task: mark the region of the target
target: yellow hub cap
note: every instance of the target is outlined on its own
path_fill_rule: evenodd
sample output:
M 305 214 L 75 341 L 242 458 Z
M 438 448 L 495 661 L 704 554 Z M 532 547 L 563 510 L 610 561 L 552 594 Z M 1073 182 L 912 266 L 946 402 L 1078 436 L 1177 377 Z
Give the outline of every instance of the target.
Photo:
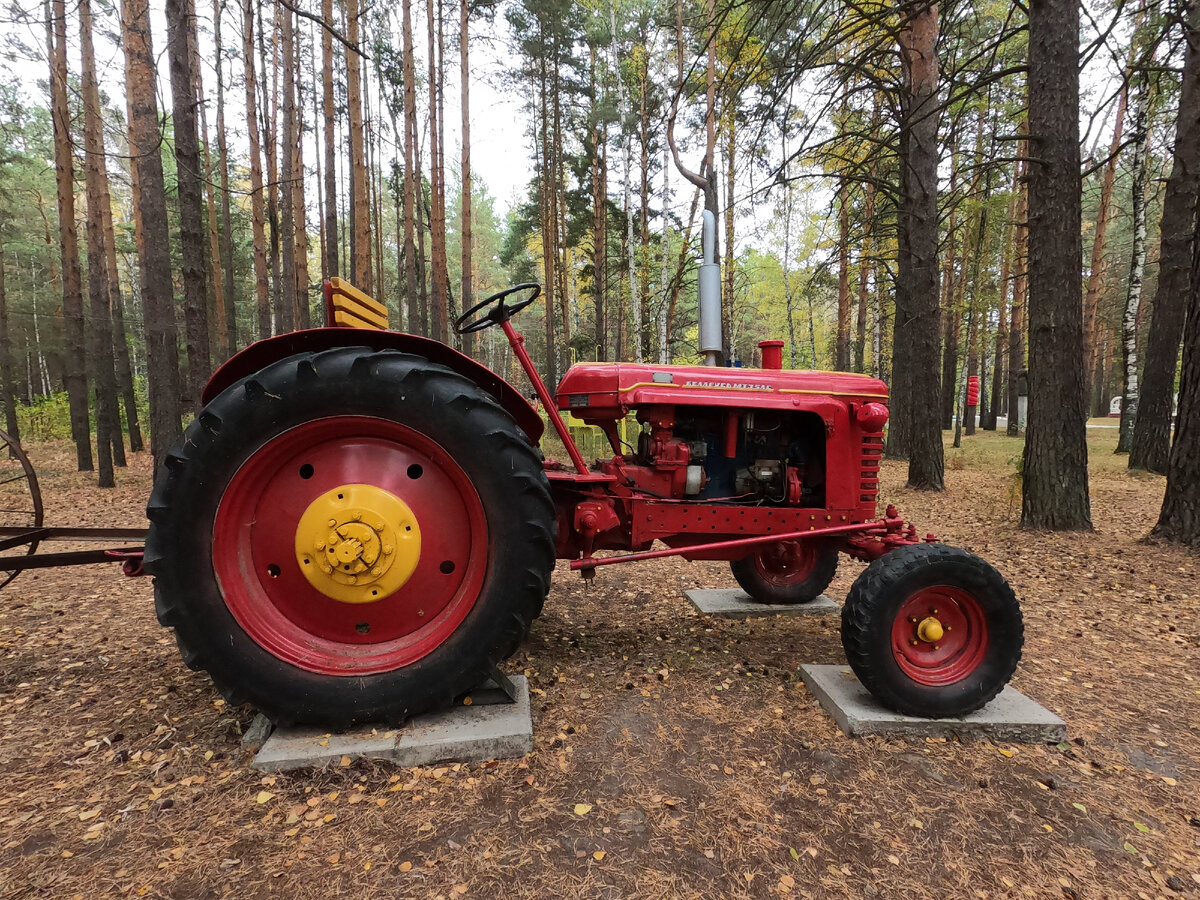
M 418 523 L 410 507 L 392 493 L 369 484 L 346 484 L 329 491 L 314 499 L 299 520 L 295 535 L 295 550 L 297 561 L 306 578 L 318 591 L 334 600 L 347 603 L 368 603 L 382 600 L 403 586 L 414 572 L 420 557 L 421 541 Z
M 917 627 L 917 635 L 920 640 L 926 643 L 935 643 L 941 640 L 944 635 L 944 629 L 942 623 L 935 617 L 929 616 L 920 621 Z

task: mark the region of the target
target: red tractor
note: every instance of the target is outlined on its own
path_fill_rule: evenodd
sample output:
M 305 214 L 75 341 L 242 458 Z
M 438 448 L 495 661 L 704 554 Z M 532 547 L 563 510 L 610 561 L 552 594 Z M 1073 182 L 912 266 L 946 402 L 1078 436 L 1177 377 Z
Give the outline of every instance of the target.
M 612 457 L 587 463 L 559 415 L 549 415 L 568 459 L 544 459 L 539 449 L 544 422 L 517 389 L 472 359 L 431 339 L 387 331 L 383 306 L 337 279 L 325 285 L 328 326 L 256 342 L 227 362 L 207 384 L 202 411 L 167 457 L 151 497 L 144 566 L 154 576 L 157 618 L 174 630 L 186 664 L 207 671 L 230 703 L 250 702 L 277 721 L 340 728 L 363 722 L 394 722 L 449 703 L 478 684 L 518 647 L 543 607 L 556 557 L 589 578 L 599 567 L 674 554 L 690 560 L 728 560 L 736 580 L 754 600 L 774 604 L 811 602 L 830 584 L 840 552 L 870 563 L 855 582 L 842 611 L 842 637 L 847 659 L 860 680 L 882 703 L 900 712 L 929 717 L 958 716 L 980 708 L 997 694 L 1015 671 L 1023 641 L 1022 617 L 1013 592 L 998 572 L 973 554 L 918 537 L 891 506 L 878 518 L 876 504 L 888 389 L 881 381 L 858 374 L 782 370 L 780 342 L 763 342 L 763 369 L 588 363 L 570 368 L 553 397 L 535 369 L 510 319 L 539 295 L 537 284 L 518 285 L 482 301 L 454 324 L 460 335 L 499 325 L 547 410 L 567 410 L 607 435 Z M 641 426 L 635 442 L 623 443 L 619 423 L 629 415 Z

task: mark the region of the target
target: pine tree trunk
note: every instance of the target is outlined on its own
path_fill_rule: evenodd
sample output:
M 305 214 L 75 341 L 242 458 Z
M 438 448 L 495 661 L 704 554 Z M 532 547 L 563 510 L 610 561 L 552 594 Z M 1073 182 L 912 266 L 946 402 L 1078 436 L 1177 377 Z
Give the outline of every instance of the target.
M 122 0 L 122 41 L 125 57 L 126 88 L 129 107 L 129 141 L 132 167 L 136 184 L 138 261 L 145 336 L 151 448 L 156 463 L 161 463 L 169 449 L 181 434 L 180 377 L 165 186 L 161 153 L 161 140 L 154 53 L 148 0 Z
M 939 392 L 938 363 L 939 339 L 937 165 L 938 4 L 919 2 L 903 6 L 900 43 L 904 86 L 901 97 L 901 197 L 898 217 L 899 233 L 894 334 L 894 369 L 897 374 L 893 391 L 893 430 L 899 434 L 889 442 L 890 453 L 899 450 L 909 458 L 908 485 L 919 489 L 940 490 L 944 489 L 944 453 L 936 398 Z
M 1139 76 L 1133 119 L 1133 139 L 1134 149 L 1131 167 L 1131 185 L 1133 229 L 1129 278 L 1122 320 L 1122 349 L 1123 371 L 1121 415 L 1116 453 L 1128 453 L 1132 440 L 1134 424 L 1138 412 L 1139 400 L 1137 340 L 1143 276 L 1146 257 L 1146 236 L 1147 220 L 1145 188 L 1149 129 L 1147 121 L 1148 112 L 1149 86 L 1146 78 Z
M 76 447 L 78 471 L 90 471 L 94 468 L 91 441 L 81 274 L 75 211 L 74 165 L 68 90 L 66 9 L 64 0 L 52 0 L 52 22 L 47 21 L 47 39 L 50 52 L 50 79 L 60 243 L 63 278 L 63 314 L 65 321 L 66 348 L 63 357 L 63 380 L 68 396 L 72 437 Z
M 850 358 L 851 345 L 850 340 L 851 318 L 849 227 L 850 209 L 849 186 L 844 178 L 839 180 L 838 199 L 838 280 L 835 369 L 839 371 L 849 371 L 851 363 Z
M 1024 456 L 1022 526 L 1057 530 L 1091 530 L 1087 469 L 1086 415 L 1081 284 L 1082 259 L 1079 130 L 1079 6 L 1055 0 L 1034 0 L 1030 3 L 1028 96 L 1030 145 L 1028 262 L 1029 296 L 1029 412 Z
M 875 206 L 875 186 L 873 182 L 868 182 L 865 189 L 864 218 L 864 233 L 858 257 L 858 295 L 856 327 L 854 350 L 854 372 L 866 373 L 866 329 L 868 316 L 869 286 L 869 272 L 873 241 Z
M 290 176 L 291 180 L 293 237 L 295 242 L 295 270 L 292 276 L 295 285 L 292 318 L 296 329 L 308 329 L 310 325 L 307 213 L 304 188 L 305 176 L 303 152 L 304 110 L 301 73 L 298 69 L 294 80 L 295 96 L 293 100 L 293 130 L 288 138 L 294 142 L 293 165 Z M 295 53 L 297 61 L 303 57 L 302 49 Z
M 427 0 L 427 26 L 429 77 L 429 144 L 430 166 L 430 261 L 431 275 L 430 296 L 432 337 L 444 343 L 449 343 L 448 318 L 448 274 L 446 265 L 443 156 L 444 152 L 442 90 L 442 35 L 441 0 Z
M 1174 142 L 1172 146 L 1173 160 L 1167 183 L 1161 222 L 1158 276 L 1146 346 L 1146 358 L 1141 395 L 1130 452 L 1129 466 L 1166 474 L 1169 465 L 1170 431 L 1180 336 L 1184 326 L 1190 249 L 1193 241 L 1189 226 L 1196 215 L 1200 194 L 1200 0 L 1190 0 L 1183 28 L 1186 45 Z
M 1192 258 L 1183 337 L 1178 419 L 1168 467 L 1166 489 L 1159 519 L 1152 532 L 1153 536 L 1200 549 L 1200 220 L 1196 221 L 1192 243 Z M 1194 44 L 1189 52 L 1195 53 Z
M 959 325 L 955 291 L 958 282 L 955 277 L 958 245 L 956 240 L 958 206 L 956 202 L 951 208 L 947 228 L 946 242 L 947 252 L 943 265 L 941 289 L 942 329 L 942 359 L 940 401 L 940 424 L 943 431 L 954 427 L 955 395 L 957 380 L 957 338 Z M 948 195 L 953 199 L 957 193 L 957 155 L 951 148 L 951 171 Z M 956 136 L 953 132 L 949 141 L 953 149 Z M 965 250 L 968 235 L 964 234 L 963 245 Z
M 189 48 L 192 58 L 193 87 L 198 115 L 198 130 L 203 169 L 204 201 L 207 220 L 208 242 L 208 259 L 211 277 L 206 298 L 208 305 L 208 321 L 210 328 L 210 349 L 219 364 L 230 355 L 225 345 L 227 330 L 221 245 L 218 222 L 216 199 L 217 184 L 211 158 L 211 139 L 207 124 L 206 101 L 203 88 L 202 65 L 198 45 L 198 36 L 194 34 L 190 36 Z M 188 14 L 192 22 L 196 21 L 195 0 L 188 0 Z
M 264 215 L 262 156 L 260 145 L 257 103 L 257 83 L 254 60 L 254 0 L 242 0 L 243 20 L 243 55 L 247 130 L 249 146 L 251 189 L 250 193 L 257 324 L 258 339 L 265 339 L 271 335 L 270 288 Z
M 110 278 L 117 274 L 108 272 L 102 208 L 107 198 L 107 179 L 101 115 L 92 36 L 92 18 L 90 0 L 79 0 L 81 60 L 81 86 L 84 110 L 84 145 L 86 156 L 85 174 L 87 197 L 86 227 L 88 266 L 88 290 L 90 302 L 89 347 L 90 367 L 96 379 L 96 433 L 98 485 L 102 488 L 115 487 L 113 444 L 120 440 L 114 365 L 110 301 Z
M 354 285 L 369 294 L 373 291 L 372 280 L 370 222 L 361 95 L 361 57 L 357 51 L 347 50 L 345 55 L 346 65 L 348 117 L 349 123 L 351 227 L 350 232 L 350 268 Z M 359 20 L 360 6 L 358 0 L 346 0 L 347 40 L 357 48 L 360 38 Z
M 1016 211 L 1016 189 L 1010 197 L 1003 237 L 1003 243 L 999 290 L 999 300 L 994 349 L 994 362 L 992 370 L 991 399 L 988 416 L 982 427 L 986 430 L 997 431 L 999 412 L 1005 408 L 1005 363 L 1008 340 L 1007 334 L 1008 298 L 1014 242 L 1014 219 Z
M 402 59 L 405 133 L 404 154 L 405 159 L 403 208 L 404 228 L 404 272 L 408 330 L 415 334 L 424 332 L 420 324 L 420 294 L 415 237 L 415 224 L 420 192 L 419 167 L 416 163 L 418 132 L 415 95 L 415 71 L 411 19 L 411 0 L 403 0 L 403 55 Z
M 553 385 L 557 383 L 557 358 L 555 342 L 555 297 L 557 282 L 556 268 L 557 252 L 553 233 L 555 222 L 552 207 L 552 144 L 547 96 L 549 89 L 545 57 L 539 61 L 540 153 L 538 164 L 539 199 L 545 292 L 544 325 L 546 358 L 544 369 L 547 383 Z
M 128 430 L 131 451 L 138 452 L 144 449 L 138 417 L 133 381 L 130 351 L 125 325 L 124 302 L 120 286 L 115 234 L 107 173 L 102 170 L 104 177 L 101 186 L 100 209 L 102 220 L 104 247 L 109 284 L 109 305 L 111 314 L 112 352 L 115 365 L 115 383 Z M 126 465 L 119 415 L 111 437 L 115 465 L 122 466 Z
M 262 15 L 262 5 L 259 5 L 259 40 L 260 62 L 263 74 L 262 87 L 262 128 L 266 164 L 265 179 L 267 187 L 267 223 L 269 227 L 268 255 L 270 271 L 270 309 L 273 335 L 283 330 L 276 314 L 281 302 L 280 298 L 282 293 L 280 223 L 281 171 L 278 164 L 278 137 L 280 58 L 280 40 L 279 17 L 283 7 L 276 6 L 271 35 L 270 87 L 268 91 L 265 19 Z
M 1020 432 L 1019 409 L 1019 392 L 1021 375 L 1025 370 L 1025 327 L 1027 288 L 1028 218 L 1028 195 L 1023 158 L 1027 154 L 1025 141 L 1020 141 L 1014 179 L 1014 189 L 1018 193 L 1015 223 L 1015 233 L 1012 304 L 1010 310 L 1008 356 L 1009 360 L 1008 403 L 1009 416 L 1006 432 L 1008 436 L 1018 436 Z
M 11 339 L 9 328 L 5 277 L 5 259 L 3 239 L 0 234 L 0 399 L 3 403 L 5 414 L 5 430 L 9 438 L 19 447 L 20 443 L 19 425 L 16 410 L 16 390 L 14 378 Z
M 188 351 L 187 361 L 186 394 L 189 404 L 197 404 L 204 385 L 210 373 L 209 331 L 207 317 L 207 276 L 204 258 L 204 242 L 202 179 L 196 116 L 196 102 L 190 48 L 196 20 L 189 14 L 189 0 L 167 0 L 166 6 L 175 158 L 177 171 L 180 240 L 182 251 L 181 278 L 184 290 L 184 310 Z
M 282 279 L 274 312 L 278 332 L 285 333 L 295 330 L 296 286 L 296 252 L 294 198 L 292 183 L 295 172 L 296 131 L 294 94 L 292 84 L 295 71 L 294 26 L 293 12 L 281 6 L 275 6 L 277 28 L 280 42 L 282 68 L 285 73 L 282 106 L 282 137 L 280 143 L 279 230 L 282 259 Z
M 220 176 L 220 253 L 224 281 L 223 288 L 225 333 L 222 338 L 226 354 L 232 354 L 238 350 L 236 289 L 234 275 L 231 199 L 229 184 L 229 160 L 225 122 L 225 83 L 224 50 L 222 35 L 222 20 L 225 0 L 213 0 L 214 39 L 216 54 L 216 82 L 218 163 Z
M 592 162 L 593 244 L 593 300 L 595 320 L 596 357 L 599 362 L 608 361 L 607 289 L 608 285 L 607 256 L 607 176 L 605 154 L 607 142 L 607 126 L 597 122 L 594 128 L 593 158 Z M 591 50 L 593 81 L 595 69 L 595 47 Z
M 470 155 L 470 114 L 469 91 L 470 79 L 469 56 L 469 0 L 460 0 L 460 12 L 461 152 L 460 165 L 461 179 L 460 224 L 461 246 L 461 304 L 464 311 L 474 305 L 473 264 L 472 181 Z M 462 351 L 470 355 L 474 349 L 472 335 L 462 335 Z
M 322 103 L 325 168 L 324 177 L 324 241 L 323 278 L 330 278 L 339 276 L 338 235 L 337 172 L 334 160 L 337 151 L 335 131 L 336 110 L 334 92 L 334 70 L 335 61 L 332 36 L 328 28 L 321 28 L 322 56 Z M 329 26 L 333 27 L 333 0 L 322 0 L 322 18 Z M 405 89 L 407 89 L 407 76 L 405 76 Z

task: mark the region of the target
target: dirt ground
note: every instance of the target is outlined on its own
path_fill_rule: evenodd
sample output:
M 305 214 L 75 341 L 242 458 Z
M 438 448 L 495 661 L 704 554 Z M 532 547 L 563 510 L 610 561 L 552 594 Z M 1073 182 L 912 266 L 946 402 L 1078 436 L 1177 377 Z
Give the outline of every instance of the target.
M 269 778 L 252 770 L 238 740 L 253 711 L 225 708 L 205 677 L 183 667 L 170 634 L 155 623 L 149 580 L 122 578 L 114 565 L 26 573 L 0 595 L 0 898 L 439 897 L 1147 897 L 1200 896 L 1200 560 L 1178 549 L 1143 543 L 1161 504 L 1163 479 L 1128 474 L 1113 453 L 1115 430 L 1090 430 L 1094 534 L 1044 534 L 1019 531 L 1018 440 L 981 433 L 947 454 L 948 491 L 935 497 L 906 491 L 902 465 L 885 463 L 883 502 L 895 502 L 919 528 L 984 555 L 1011 580 L 1025 608 L 1028 644 L 1013 684 L 1067 719 L 1070 742 L 1046 746 L 846 738 L 820 709 L 796 675 L 800 662 L 842 662 L 836 618 L 730 621 L 698 615 L 681 595 L 688 586 L 734 586 L 726 566 L 669 560 L 603 570 L 589 587 L 561 567 L 543 615 L 509 669 L 526 673 L 532 685 L 536 751 L 524 760 L 418 769 L 363 763 Z M 65 444 L 29 447 L 42 479 L 50 524 L 140 525 L 150 474 L 144 456 L 120 474 L 118 489 L 100 492 L 75 473 Z M 844 560 L 830 595 L 843 598 L 862 565 Z

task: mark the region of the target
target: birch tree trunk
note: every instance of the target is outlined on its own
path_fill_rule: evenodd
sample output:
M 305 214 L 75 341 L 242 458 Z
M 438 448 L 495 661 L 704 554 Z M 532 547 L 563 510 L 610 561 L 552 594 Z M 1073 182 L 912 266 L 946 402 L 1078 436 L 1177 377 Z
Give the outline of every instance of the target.
M 1138 317 L 1141 304 L 1142 284 L 1146 255 L 1146 161 L 1149 130 L 1147 124 L 1149 93 L 1148 79 L 1139 76 L 1133 114 L 1133 156 L 1131 164 L 1131 183 L 1133 229 L 1129 278 L 1122 320 L 1122 349 L 1123 373 L 1121 415 L 1116 453 L 1129 453 L 1139 401 L 1137 340 L 1138 334 Z

